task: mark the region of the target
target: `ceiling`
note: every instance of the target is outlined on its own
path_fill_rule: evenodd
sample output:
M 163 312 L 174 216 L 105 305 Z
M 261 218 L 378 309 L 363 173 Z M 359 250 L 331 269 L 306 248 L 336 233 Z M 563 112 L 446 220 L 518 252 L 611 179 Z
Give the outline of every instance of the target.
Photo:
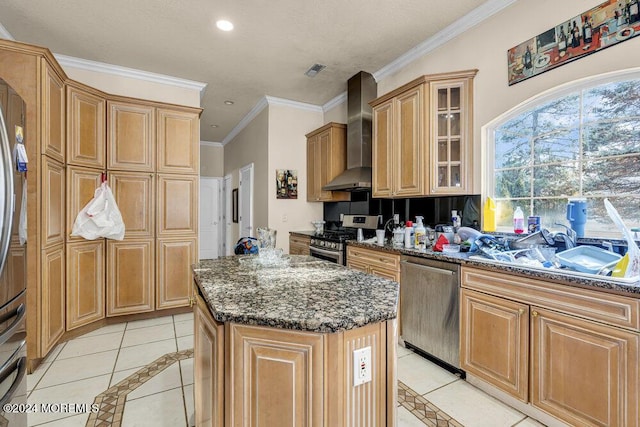
M 201 141 L 221 142 L 265 95 L 322 106 L 345 91 L 348 78 L 361 70 L 374 73 L 467 14 L 472 13 L 487 0 L 404 0 L 400 1 L 378 0 L 279 0 L 275 1 L 257 0 L 63 0 L 1 0 L 0 5 L 0 22 L 16 40 L 47 47 L 54 53 L 207 83 L 202 100 Z M 230 33 L 216 29 L 215 21 L 222 18 L 232 21 L 236 27 Z M 327 66 L 315 78 L 309 78 L 303 73 L 316 62 Z M 225 105 L 226 100 L 234 101 L 233 105 Z

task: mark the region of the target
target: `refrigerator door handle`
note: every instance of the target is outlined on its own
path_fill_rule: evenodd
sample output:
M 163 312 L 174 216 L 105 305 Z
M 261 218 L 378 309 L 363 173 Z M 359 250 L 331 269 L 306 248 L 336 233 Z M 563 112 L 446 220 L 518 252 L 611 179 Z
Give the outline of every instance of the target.
M 0 400 L 0 408 L 2 408 L 6 403 L 10 401 L 13 396 L 20 385 L 25 375 L 26 371 L 26 357 L 24 356 L 17 359 L 3 370 L 0 374 L 0 383 L 7 379 L 13 372 L 17 371 L 17 374 L 12 384 L 5 394 Z
M 5 265 L 10 243 L 11 237 L 14 206 L 14 191 L 12 155 L 3 112 L 0 107 L 0 205 L 0 224 L 2 228 L 0 232 L 0 274 Z
M 26 314 L 25 304 L 20 304 L 19 306 L 10 312 L 0 317 L 0 323 L 2 323 L 13 317 L 15 318 L 8 327 L 4 331 L 0 332 L 0 345 L 5 343 L 8 339 L 14 335 L 15 330 L 19 327 L 23 320 Z

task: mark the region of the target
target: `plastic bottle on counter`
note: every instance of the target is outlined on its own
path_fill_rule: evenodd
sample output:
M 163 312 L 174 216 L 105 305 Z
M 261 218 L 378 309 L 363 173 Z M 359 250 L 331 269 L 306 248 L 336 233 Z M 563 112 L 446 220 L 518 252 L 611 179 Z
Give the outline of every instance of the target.
M 455 229 L 459 228 L 461 224 L 461 219 L 459 215 L 457 210 L 452 210 L 451 212 L 452 224 Z
M 525 230 L 524 214 L 520 207 L 517 207 L 515 211 L 513 216 L 514 232 L 517 234 L 522 234 Z
M 492 232 L 496 231 L 496 207 L 495 203 L 491 197 L 487 197 L 484 207 L 483 212 L 483 230 L 488 232 Z
M 416 216 L 415 236 L 415 248 L 419 250 L 426 250 L 426 229 L 423 224 L 423 216 Z
M 405 248 L 410 249 L 414 247 L 414 236 L 415 234 L 412 221 L 407 221 L 405 225 Z

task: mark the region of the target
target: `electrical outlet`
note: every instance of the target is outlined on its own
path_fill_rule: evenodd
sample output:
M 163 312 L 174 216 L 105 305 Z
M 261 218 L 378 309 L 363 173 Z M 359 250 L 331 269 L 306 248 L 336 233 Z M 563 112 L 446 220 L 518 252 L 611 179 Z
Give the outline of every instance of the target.
M 355 387 L 356 386 L 372 381 L 372 370 L 371 347 L 370 346 L 359 349 L 353 351 L 353 382 Z

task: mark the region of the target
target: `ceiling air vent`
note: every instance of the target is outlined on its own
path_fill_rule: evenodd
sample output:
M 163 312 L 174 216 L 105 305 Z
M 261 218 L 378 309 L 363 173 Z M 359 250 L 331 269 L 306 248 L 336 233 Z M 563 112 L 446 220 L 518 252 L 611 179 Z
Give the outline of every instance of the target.
M 320 64 L 316 63 L 308 69 L 305 73 L 308 77 L 315 77 L 319 72 L 323 70 L 327 66 Z

